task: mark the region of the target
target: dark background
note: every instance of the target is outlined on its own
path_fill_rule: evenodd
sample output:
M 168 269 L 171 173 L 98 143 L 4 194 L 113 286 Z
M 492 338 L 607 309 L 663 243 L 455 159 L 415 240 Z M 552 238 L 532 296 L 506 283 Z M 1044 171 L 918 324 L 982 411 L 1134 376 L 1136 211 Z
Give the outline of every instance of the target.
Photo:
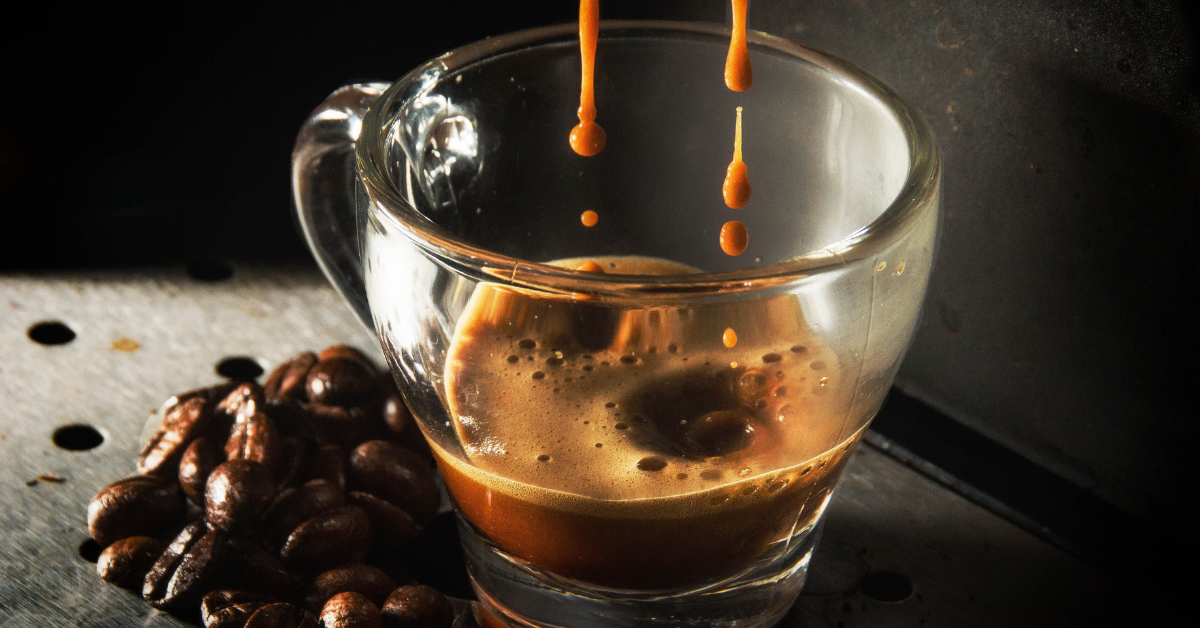
M 877 426 L 1053 529 L 1072 548 L 1100 563 L 1117 547 L 1138 546 L 1124 536 L 1153 539 L 1152 553 L 1167 561 L 1195 552 L 1197 410 L 1193 397 L 1198 337 L 1191 299 L 1197 294 L 1200 172 L 1200 82 L 1196 65 L 1197 3 L 1185 1 L 754 0 L 749 26 L 834 53 L 880 77 L 923 110 L 943 148 L 945 226 L 922 325 L 897 382 L 915 417 L 906 422 L 894 403 Z M 577 3 L 560 0 L 552 10 L 535 12 L 518 2 L 245 2 L 236 6 L 147 3 L 33 8 L 33 17 L 11 22 L 2 48 L 3 96 L 0 100 L 0 271 L 171 264 L 206 258 L 311 263 L 290 215 L 289 158 L 294 135 L 308 112 L 338 85 L 358 79 L 393 79 L 435 54 L 489 35 L 577 18 Z M 604 1 L 603 17 L 726 21 L 727 1 Z

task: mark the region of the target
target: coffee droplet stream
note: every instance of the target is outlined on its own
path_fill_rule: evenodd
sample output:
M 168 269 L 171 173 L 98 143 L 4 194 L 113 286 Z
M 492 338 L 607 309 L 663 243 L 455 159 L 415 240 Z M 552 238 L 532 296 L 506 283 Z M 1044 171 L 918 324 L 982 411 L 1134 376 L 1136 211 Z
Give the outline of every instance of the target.
M 725 70 L 725 82 L 729 89 L 738 92 L 744 91 L 750 88 L 753 82 L 752 69 L 746 41 L 746 19 L 749 0 L 731 0 L 733 13 L 733 23 L 729 50 L 727 56 Z
M 572 149 L 581 156 L 593 156 L 602 151 L 606 143 L 606 136 L 603 130 L 595 121 L 597 113 L 594 98 L 594 66 L 598 35 L 599 17 L 599 0 L 581 0 L 579 21 L 580 47 L 582 62 L 581 95 L 578 113 L 579 123 L 570 133 L 569 142 Z
M 749 180 L 747 167 L 743 160 L 742 149 L 742 116 L 743 108 L 739 106 L 736 110 L 735 135 L 733 157 L 727 169 L 727 174 L 722 187 L 723 197 L 727 206 L 734 209 L 740 209 L 747 204 L 751 195 L 751 188 Z
M 723 225 L 720 234 L 719 239 L 722 250 L 728 255 L 735 256 L 742 254 L 748 246 L 748 235 L 747 230 L 744 224 L 738 221 L 729 221 Z

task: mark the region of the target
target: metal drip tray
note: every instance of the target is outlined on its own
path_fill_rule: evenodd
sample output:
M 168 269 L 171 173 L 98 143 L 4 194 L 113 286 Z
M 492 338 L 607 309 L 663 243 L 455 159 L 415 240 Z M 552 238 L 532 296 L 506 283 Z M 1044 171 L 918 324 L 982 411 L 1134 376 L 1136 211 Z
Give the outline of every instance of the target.
M 171 394 L 221 380 L 215 367 L 231 357 L 222 368 L 266 369 L 303 350 L 345 342 L 375 351 L 376 343 L 314 268 L 263 266 L 237 266 L 230 277 L 208 272 L 201 281 L 180 269 L 23 274 L 0 276 L 0 509 L 0 628 L 59 626 L 182 626 L 184 622 L 152 608 L 133 594 L 105 584 L 79 550 L 88 537 L 84 511 L 91 497 L 106 483 L 133 473 L 146 419 Z M 1111 618 L 1133 608 L 1108 577 L 909 468 L 871 444 L 870 438 L 858 451 L 833 499 L 806 590 L 783 626 L 950 626 L 1083 625 L 1091 619 Z M 1143 623 L 1155 611 L 1138 610 Z

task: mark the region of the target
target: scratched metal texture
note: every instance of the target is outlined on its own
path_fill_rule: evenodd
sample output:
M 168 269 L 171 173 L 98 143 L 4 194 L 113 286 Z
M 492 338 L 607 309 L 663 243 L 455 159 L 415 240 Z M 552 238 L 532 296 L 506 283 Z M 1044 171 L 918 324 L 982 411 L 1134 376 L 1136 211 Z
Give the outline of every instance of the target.
M 376 351 L 372 338 L 312 267 L 238 266 L 232 278 L 220 283 L 197 282 L 176 268 L 0 275 L 0 628 L 55 626 L 180 626 L 181 621 L 148 607 L 140 598 L 102 582 L 77 549 L 87 539 L 85 507 L 103 485 L 132 473 L 147 419 L 169 394 L 219 381 L 213 365 L 226 356 L 250 356 L 269 368 L 302 350 L 346 342 Z M 1077 625 L 1101 612 L 1115 617 L 1131 600 L 1108 594 L 1119 586 L 1091 568 L 905 466 L 866 443 L 859 450 L 833 500 L 806 592 L 783 626 L 952 626 Z M 905 602 L 890 604 L 873 601 L 857 590 L 858 579 L 871 570 L 893 570 L 909 577 L 916 593 Z M 50 438 L 57 427 L 72 424 L 94 425 L 106 438 L 99 447 L 79 453 L 57 448 Z M 28 327 L 42 321 L 61 321 L 76 331 L 76 340 L 61 346 L 43 346 L 27 338 Z M 121 351 L 113 343 L 126 338 L 137 342 L 137 350 Z M 29 482 L 52 473 L 64 482 Z M 1149 620 L 1156 611 L 1152 607 L 1140 616 Z

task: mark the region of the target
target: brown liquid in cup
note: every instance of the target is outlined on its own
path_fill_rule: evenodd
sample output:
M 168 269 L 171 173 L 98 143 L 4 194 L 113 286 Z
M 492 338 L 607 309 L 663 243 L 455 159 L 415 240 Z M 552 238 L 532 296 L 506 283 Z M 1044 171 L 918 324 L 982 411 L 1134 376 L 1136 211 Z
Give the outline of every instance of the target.
M 621 309 L 601 302 L 539 296 L 487 283 L 477 288 L 458 324 L 447 355 L 444 385 L 458 443 L 434 443 L 433 449 L 447 487 L 466 519 L 501 550 L 557 575 L 611 588 L 644 590 L 690 586 L 734 575 L 771 548 L 815 522 L 851 449 L 861 435 L 861 422 L 847 416 L 849 385 L 843 387 L 837 358 L 809 328 L 794 295 L 679 308 Z M 570 269 L 592 260 L 612 274 L 671 274 L 696 271 L 683 265 L 651 258 L 617 257 L 557 262 Z M 735 348 L 726 348 L 721 337 L 730 320 L 737 322 L 741 337 Z

